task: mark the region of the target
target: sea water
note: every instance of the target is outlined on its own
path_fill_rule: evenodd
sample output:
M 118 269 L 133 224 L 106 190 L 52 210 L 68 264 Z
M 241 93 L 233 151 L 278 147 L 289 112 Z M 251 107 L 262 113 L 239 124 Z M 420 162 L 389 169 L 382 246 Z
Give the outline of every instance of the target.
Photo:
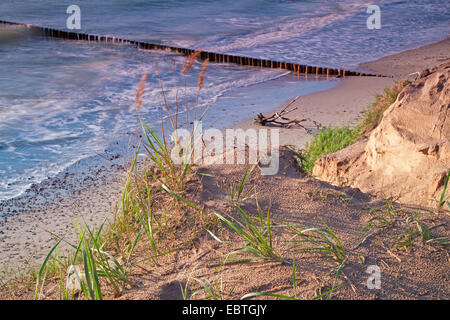
M 198 96 L 198 77 L 202 66 L 199 62 L 185 75 L 180 74 L 185 57 L 173 53 L 138 50 L 132 46 L 56 40 L 51 40 L 32 34 L 24 27 L 0 27 L 0 201 L 20 195 L 32 184 L 54 175 L 77 161 L 102 152 L 126 133 L 134 132 L 137 125 L 135 102 L 136 87 L 143 73 L 148 76 L 141 114 L 150 125 L 159 128 L 160 110 L 165 107 L 162 89 L 173 113 L 177 110 L 182 123 L 186 100 L 191 110 L 198 102 L 199 110 L 209 107 L 206 119 L 208 125 L 222 128 L 254 114 L 273 110 L 290 98 L 330 88 L 338 81 L 299 77 L 285 71 L 209 63 L 202 90 Z M 373 2 L 354 0 L 345 1 L 205 0 L 200 1 L 106 0 L 40 0 L 10 0 L 0 2 L 0 19 L 66 30 L 67 6 L 77 4 L 81 12 L 81 32 L 104 35 L 238 55 L 306 64 L 357 70 L 359 63 L 443 39 L 449 32 L 450 3 L 446 1 L 411 0 L 407 1 L 375 1 L 381 11 L 381 29 L 367 29 L 368 7 Z

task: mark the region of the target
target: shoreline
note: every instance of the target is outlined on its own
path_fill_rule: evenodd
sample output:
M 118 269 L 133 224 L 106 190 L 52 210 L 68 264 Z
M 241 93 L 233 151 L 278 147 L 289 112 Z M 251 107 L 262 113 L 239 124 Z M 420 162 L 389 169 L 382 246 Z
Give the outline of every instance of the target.
M 298 108 L 287 116 L 291 119 L 312 119 L 318 122 L 325 127 L 331 127 L 345 125 L 354 126 L 362 119 L 363 112 L 369 107 L 377 93 L 381 93 L 386 87 L 390 87 L 394 82 L 392 78 L 366 78 L 353 77 L 342 79 L 336 87 L 327 90 L 321 91 L 296 98 L 296 101 L 290 106 L 293 108 Z M 307 133 L 303 129 L 296 127 L 287 128 L 273 127 L 279 129 L 280 137 L 280 145 L 287 145 L 292 146 L 297 149 L 303 148 L 306 143 L 310 141 L 312 135 Z M 245 130 L 251 128 L 257 129 L 262 126 L 255 124 L 253 119 L 245 119 L 237 124 L 234 128 L 240 128 Z M 305 121 L 305 127 L 313 132 L 318 131 L 311 121 Z M 294 99 L 289 99 L 282 105 L 285 105 Z M 282 109 L 280 107 L 272 112 L 273 113 Z
M 53 177 L 47 179 L 38 184 L 33 184 L 23 195 L 0 202 L 0 210 L 2 214 L 0 218 L 0 267 L 15 268 L 28 261 L 40 261 L 55 243 L 56 236 L 63 237 L 70 242 L 74 236 L 73 223 L 85 221 L 90 225 L 98 226 L 106 219 L 111 219 L 114 215 L 116 203 L 120 200 L 120 195 L 125 166 L 121 164 L 122 159 L 117 155 L 113 154 L 108 156 L 108 160 L 99 155 L 93 156 L 80 160 Z M 61 244 L 62 251 L 66 249 L 67 245 Z
M 387 76 L 391 76 L 396 80 L 407 76 L 412 73 L 421 71 L 441 64 L 450 58 L 450 36 L 445 39 L 434 43 L 429 44 L 413 49 L 406 50 L 399 53 L 394 54 L 372 61 L 365 62 L 360 64 L 359 67 L 369 71 L 374 71 L 381 72 Z
M 292 108 L 298 108 L 289 114 L 290 119 L 313 119 L 326 127 L 346 125 L 352 126 L 357 125 L 362 118 L 362 114 L 372 103 L 376 94 L 382 93 L 385 87 L 390 87 L 397 81 L 403 78 L 407 78 L 411 73 L 418 72 L 439 65 L 450 58 L 450 37 L 438 42 L 425 45 L 414 49 L 410 49 L 375 60 L 361 63 L 358 67 L 389 76 L 384 78 L 356 77 L 343 78 L 336 87 L 303 96 L 292 104 Z M 280 145 L 289 145 L 299 149 L 303 148 L 312 136 L 302 129 L 293 127 L 288 129 L 280 128 Z M 254 124 L 252 119 L 245 119 L 233 127 L 244 129 L 261 127 Z M 304 125 L 314 132 L 315 127 L 308 120 Z M 272 112 L 281 111 L 280 107 Z M 293 100 L 289 99 L 283 105 Z
M 55 177 L 50 178 L 30 189 L 22 196 L 1 202 L 1 210 L 8 206 L 0 218 L 0 265 L 18 266 L 22 264 L 34 253 L 34 259 L 38 261 L 46 254 L 54 244 L 52 235 L 48 231 L 60 236 L 74 233 L 70 220 L 84 216 L 87 222 L 96 225 L 105 219 L 114 217 L 114 205 L 118 202 L 123 180 L 121 173 L 125 172 L 119 158 L 111 162 L 97 158 L 98 162 L 94 165 L 91 157 L 78 162 Z M 363 111 L 368 108 L 375 95 L 393 84 L 395 79 L 411 73 L 409 70 L 420 71 L 426 60 L 426 66 L 446 57 L 441 52 L 450 52 L 450 38 L 439 42 L 385 57 L 378 60 L 360 64 L 361 67 L 381 70 L 388 69 L 394 78 L 366 78 L 352 77 L 341 79 L 337 87 L 303 96 L 292 105 L 299 108 L 288 117 L 311 118 L 325 126 L 334 126 L 346 124 L 353 125 L 357 123 Z M 290 129 L 280 129 L 280 145 L 293 145 L 299 149 L 312 137 L 301 129 L 292 128 Z M 246 119 L 239 122 L 235 127 L 245 128 L 254 127 L 253 119 Z M 56 195 L 51 193 L 62 189 L 61 193 Z M 85 174 L 85 170 L 95 174 Z M 394 68 L 391 63 L 397 63 Z M 77 176 L 78 171 L 83 174 Z M 277 106 L 274 111 L 280 110 Z

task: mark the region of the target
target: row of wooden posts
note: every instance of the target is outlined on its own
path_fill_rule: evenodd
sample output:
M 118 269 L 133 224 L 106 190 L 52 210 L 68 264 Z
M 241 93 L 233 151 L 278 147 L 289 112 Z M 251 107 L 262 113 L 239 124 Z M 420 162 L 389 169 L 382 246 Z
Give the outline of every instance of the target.
M 222 63 L 227 63 L 264 68 L 280 69 L 284 69 L 299 73 L 332 76 L 376 76 L 380 77 L 383 75 L 370 74 L 334 68 L 321 67 L 304 65 L 293 63 L 263 59 L 241 56 L 217 53 L 205 51 L 202 51 L 198 57 L 203 60 L 207 59 L 211 62 Z M 0 20 L 0 24 L 17 25 L 26 26 L 34 32 L 39 33 L 46 37 L 73 40 L 122 44 L 134 45 L 138 48 L 146 50 L 161 50 L 174 52 L 188 56 L 194 53 L 197 50 L 186 48 L 175 47 L 161 44 L 157 44 L 123 39 L 116 37 L 93 35 L 82 33 L 72 32 L 26 24 L 22 24 L 5 21 Z

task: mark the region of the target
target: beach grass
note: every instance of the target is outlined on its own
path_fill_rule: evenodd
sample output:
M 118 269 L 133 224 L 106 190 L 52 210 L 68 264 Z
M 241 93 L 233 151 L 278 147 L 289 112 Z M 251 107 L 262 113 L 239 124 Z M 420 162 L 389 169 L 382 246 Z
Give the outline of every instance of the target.
M 402 260 L 393 253 L 396 251 L 411 251 L 416 245 L 439 246 L 448 246 L 450 242 L 447 236 L 434 237 L 431 233 L 431 226 L 426 220 L 421 218 L 421 211 L 410 212 L 401 210 L 396 206 L 394 206 L 394 199 L 388 197 L 382 209 L 375 209 L 371 208 L 369 213 L 371 217 L 368 223 L 355 234 L 362 234 L 362 238 L 356 247 L 358 247 L 365 242 L 372 236 L 378 233 L 383 235 L 383 239 L 378 244 L 399 261 Z
M 256 216 L 250 214 L 236 204 L 236 208 L 240 214 L 240 219 L 215 212 L 211 213 L 221 221 L 225 223 L 237 236 L 245 242 L 245 244 L 241 244 L 223 241 L 216 236 L 212 231 L 208 230 L 208 233 L 219 242 L 235 249 L 229 252 L 219 268 L 224 266 L 228 262 L 241 262 L 259 260 L 267 260 L 285 262 L 280 253 L 274 248 L 273 241 L 273 230 L 274 225 L 270 215 L 270 207 L 265 215 L 259 205 L 258 199 L 256 202 L 258 215 Z
M 319 158 L 326 155 L 340 150 L 354 143 L 360 137 L 369 133 L 378 126 L 381 121 L 383 114 L 390 105 L 395 102 L 400 93 L 410 82 L 406 80 L 396 82 L 391 88 L 385 88 L 384 93 L 375 95 L 375 100 L 369 108 L 365 112 L 362 120 L 359 125 L 353 128 L 349 126 L 333 127 L 327 128 L 314 135 L 312 141 L 306 144 L 305 148 L 298 154 L 300 165 L 305 173 L 311 175 L 315 161 Z
M 359 125 L 359 129 L 361 134 L 367 134 L 377 127 L 381 121 L 384 113 L 390 105 L 394 103 L 400 93 L 405 87 L 411 83 L 410 81 L 406 80 L 402 80 L 397 82 L 390 88 L 385 88 L 383 94 L 375 94 L 375 100 L 372 104 L 364 113 L 363 119 Z
M 304 225 L 286 224 L 287 226 L 293 234 L 291 240 L 294 244 L 294 248 L 296 248 L 302 252 L 317 252 L 331 258 L 339 264 L 345 263 L 348 259 L 345 248 L 340 240 L 336 235 L 324 221 L 322 221 L 324 227 L 309 227 Z
M 238 204 L 247 200 L 254 197 L 255 193 L 254 188 L 249 188 L 244 193 L 245 186 L 249 178 L 257 165 L 257 163 L 253 164 L 255 165 L 249 166 L 247 167 L 245 172 L 242 178 L 238 184 L 233 183 L 231 186 L 230 191 L 230 201 L 235 204 Z
M 295 260 L 295 249 L 293 249 L 292 260 L 292 289 L 293 295 L 287 295 L 279 294 L 271 292 L 254 292 L 248 293 L 241 297 L 241 300 L 247 300 L 245 299 L 264 297 L 269 297 L 284 300 L 302 300 L 298 293 L 297 287 L 298 283 L 297 276 L 297 270 Z M 322 299 L 333 292 L 341 288 L 338 286 L 331 289 L 314 297 L 312 300 L 318 300 Z
M 293 248 L 302 252 L 314 252 L 319 253 L 331 259 L 337 263 L 337 269 L 333 284 L 334 289 L 337 281 L 337 280 L 343 268 L 348 261 L 348 257 L 347 252 L 342 242 L 333 230 L 319 217 L 324 227 L 309 227 L 304 225 L 286 224 L 286 225 L 293 234 L 291 241 L 294 243 Z
M 396 209 L 393 203 L 393 198 L 386 198 L 386 204 L 385 209 L 381 210 L 377 210 L 372 208 L 370 208 L 369 214 L 371 217 L 368 223 L 362 228 L 355 233 L 357 234 L 363 234 L 362 239 L 358 245 L 364 243 L 374 230 L 394 226 L 396 220 L 397 214 Z
M 450 197 L 447 196 L 447 192 L 449 184 L 450 176 L 450 170 L 448 170 L 447 176 L 444 183 L 440 198 L 438 204 L 437 209 L 437 213 L 445 208 L 445 205 L 447 205 L 447 211 L 449 211 L 450 213 L 450 200 L 449 202 Z
M 340 150 L 352 144 L 359 136 L 359 129 L 352 129 L 347 126 L 342 126 L 344 127 L 328 128 L 315 135 L 314 136 L 311 142 L 306 145 L 304 150 L 299 155 L 300 163 L 302 168 L 306 173 L 311 174 L 316 160 L 321 157 Z
M 74 228 L 77 241 L 72 244 L 60 237 L 47 255 L 37 273 L 35 291 L 35 300 L 45 297 L 43 290 L 49 278 L 57 279 L 61 299 L 70 299 L 75 297 L 74 292 L 70 292 L 67 286 L 71 282 L 76 288 L 76 296 L 91 300 L 102 300 L 104 296 L 104 288 L 112 289 L 113 295 L 118 297 L 129 283 L 128 276 L 132 269 L 147 260 L 157 264 L 157 259 L 176 250 L 176 248 L 160 248 L 158 242 L 173 235 L 178 226 L 187 222 L 184 216 L 182 207 L 188 202 L 178 195 L 184 193 L 184 184 L 191 169 L 192 147 L 182 150 L 185 161 L 180 164 L 173 160 L 171 152 L 175 145 L 179 142 L 176 136 L 172 143 L 167 140 L 167 133 L 163 119 L 163 108 L 160 108 L 161 116 L 161 136 L 144 121 L 140 114 L 144 104 L 143 97 L 146 85 L 146 74 L 139 82 L 136 94 L 136 108 L 142 133 L 128 171 L 128 176 L 122 194 L 121 209 L 114 222 L 106 227 L 104 222 L 95 233 L 86 225 L 77 224 Z M 185 107 L 186 113 L 184 124 L 190 131 L 191 143 L 196 129 L 195 124 L 190 126 L 188 121 L 189 113 L 193 113 L 195 120 L 198 106 L 198 96 L 202 87 L 208 61 L 205 61 L 199 74 L 197 99 L 194 108 Z M 179 128 L 178 121 L 178 112 L 181 107 L 177 101 L 174 112 L 167 102 L 162 85 L 161 90 L 165 103 L 165 110 L 169 117 L 172 132 Z M 59 262 L 58 252 L 61 242 L 68 244 L 74 251 L 64 263 Z M 143 238 L 147 239 L 149 251 L 140 255 L 139 261 L 132 260 L 135 250 Z M 186 74 L 193 65 L 200 51 L 196 51 L 184 61 L 182 75 Z M 167 203 L 155 213 L 155 196 L 160 199 L 165 190 L 171 197 L 162 200 Z M 191 227 L 204 231 L 209 220 L 203 225 L 203 218 L 194 218 L 195 224 Z M 138 169 L 138 156 L 146 158 L 150 161 L 143 169 Z M 207 109 L 199 117 L 200 121 Z
M 180 283 L 181 294 L 182 293 L 183 300 L 190 300 L 194 299 L 199 300 L 225 300 L 225 294 L 224 290 L 223 279 L 217 280 L 217 278 L 212 282 L 205 278 L 189 277 L 185 285 L 183 287 Z M 193 285 L 189 286 L 191 284 L 191 280 L 201 287 L 198 289 L 193 289 Z
M 139 239 L 142 234 L 142 231 L 137 234 L 131 246 L 128 250 L 126 257 L 119 255 L 114 256 L 106 250 L 108 240 L 103 232 L 104 222 L 97 231 L 90 229 L 87 224 L 77 223 L 74 227 L 76 238 L 76 242 L 70 243 L 61 238 L 57 242 L 50 251 L 40 267 L 36 282 L 35 299 L 39 300 L 44 296 L 43 289 L 49 271 L 53 271 L 53 278 L 58 278 L 59 294 L 59 298 L 65 300 L 72 299 L 82 293 L 84 298 L 90 300 L 103 300 L 102 288 L 106 283 L 112 288 L 116 297 L 130 284 L 128 277 L 132 269 L 142 262 L 132 263 L 131 258 L 137 245 Z M 60 260 L 58 253 L 59 245 L 64 241 L 74 250 L 68 259 Z

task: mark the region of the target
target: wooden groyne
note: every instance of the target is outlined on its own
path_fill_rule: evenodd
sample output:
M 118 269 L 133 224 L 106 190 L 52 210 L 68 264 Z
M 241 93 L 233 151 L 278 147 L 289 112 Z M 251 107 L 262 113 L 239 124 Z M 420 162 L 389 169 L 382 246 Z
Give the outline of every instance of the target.
M 205 51 L 202 50 L 198 58 L 202 60 L 209 59 L 210 62 L 223 63 L 231 63 L 245 66 L 249 66 L 262 68 L 283 69 L 298 73 L 315 75 L 338 76 L 360 76 L 383 77 L 383 75 L 358 72 L 343 69 L 304 65 L 280 61 L 255 58 L 243 56 L 231 55 Z M 173 52 L 188 56 L 194 53 L 195 49 L 176 47 L 166 45 L 122 39 L 116 37 L 95 35 L 75 32 L 66 31 L 27 24 L 16 23 L 0 20 L 0 24 L 14 25 L 26 27 L 35 33 L 40 34 L 46 37 L 70 40 L 123 44 L 132 45 L 140 49 L 147 50 L 161 50 Z

